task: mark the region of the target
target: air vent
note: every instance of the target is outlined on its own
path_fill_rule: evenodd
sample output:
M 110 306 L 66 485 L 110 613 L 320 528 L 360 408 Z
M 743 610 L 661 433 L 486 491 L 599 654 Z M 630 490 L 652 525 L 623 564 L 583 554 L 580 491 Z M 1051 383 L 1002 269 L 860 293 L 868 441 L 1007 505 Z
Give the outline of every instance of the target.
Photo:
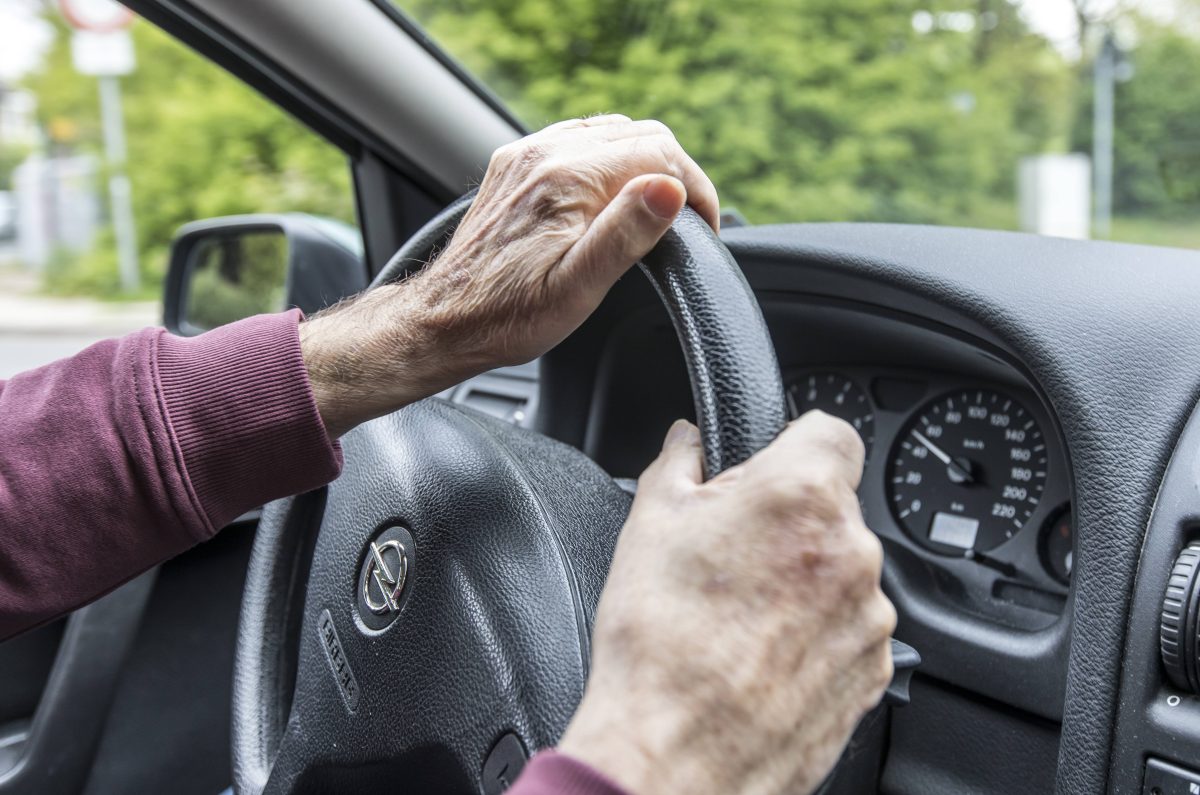
M 455 389 L 450 396 L 451 401 L 523 427 L 532 427 L 537 399 L 537 386 L 536 369 L 526 368 L 510 368 L 484 374 L 465 382 Z

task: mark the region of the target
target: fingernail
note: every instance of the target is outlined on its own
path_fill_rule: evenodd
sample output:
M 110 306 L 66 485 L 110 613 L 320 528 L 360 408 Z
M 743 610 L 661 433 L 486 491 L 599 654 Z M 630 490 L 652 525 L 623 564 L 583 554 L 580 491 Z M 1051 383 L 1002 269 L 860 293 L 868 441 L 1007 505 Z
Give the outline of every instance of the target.
M 643 191 L 643 200 L 652 213 L 661 218 L 672 219 L 677 215 L 686 200 L 685 190 L 680 182 L 673 177 L 661 175 L 649 181 Z
M 686 420 L 681 419 L 674 422 L 668 432 L 665 444 L 668 446 L 685 443 L 693 443 L 697 433 L 696 427 Z

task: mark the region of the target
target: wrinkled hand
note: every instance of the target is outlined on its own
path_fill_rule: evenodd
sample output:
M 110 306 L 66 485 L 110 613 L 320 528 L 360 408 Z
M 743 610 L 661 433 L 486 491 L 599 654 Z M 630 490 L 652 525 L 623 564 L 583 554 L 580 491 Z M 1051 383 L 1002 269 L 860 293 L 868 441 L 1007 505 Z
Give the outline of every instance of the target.
M 889 640 L 896 613 L 880 589 L 882 551 L 878 540 L 864 525 L 855 493 L 864 461 L 861 441 L 850 425 L 815 411 L 796 420 L 768 449 L 706 483 L 701 483 L 701 451 L 697 429 L 681 421 L 672 428 L 661 455 L 642 475 L 633 508 L 621 536 L 594 628 L 592 674 L 582 703 L 559 748 L 606 773 L 637 795 L 686 792 L 690 795 L 810 793 L 831 770 L 859 718 L 878 702 L 893 673 Z
M 302 325 L 302 348 L 322 416 L 333 438 L 361 422 L 437 392 L 490 368 L 529 361 L 557 344 L 586 319 L 615 281 L 654 246 L 687 201 L 716 229 L 719 222 L 718 199 L 712 183 L 662 123 L 613 115 L 561 122 L 495 151 L 475 202 L 441 256 L 418 276 L 404 284 L 377 289 Z

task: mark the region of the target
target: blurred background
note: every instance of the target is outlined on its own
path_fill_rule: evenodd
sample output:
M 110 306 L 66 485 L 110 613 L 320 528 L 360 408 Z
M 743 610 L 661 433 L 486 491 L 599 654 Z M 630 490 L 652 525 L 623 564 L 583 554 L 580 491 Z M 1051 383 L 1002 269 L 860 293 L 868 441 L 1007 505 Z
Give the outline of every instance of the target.
M 964 225 L 1200 248 L 1200 0 L 608 0 L 402 0 L 399 5 L 535 128 L 564 117 L 611 111 L 664 120 L 714 179 L 725 204 L 751 223 L 845 220 Z M 155 322 L 168 243 L 181 223 L 212 216 L 248 212 L 306 212 L 354 223 L 353 193 L 343 155 L 216 67 L 133 16 L 106 17 L 100 0 L 0 0 L 0 378 L 71 352 L 93 340 Z

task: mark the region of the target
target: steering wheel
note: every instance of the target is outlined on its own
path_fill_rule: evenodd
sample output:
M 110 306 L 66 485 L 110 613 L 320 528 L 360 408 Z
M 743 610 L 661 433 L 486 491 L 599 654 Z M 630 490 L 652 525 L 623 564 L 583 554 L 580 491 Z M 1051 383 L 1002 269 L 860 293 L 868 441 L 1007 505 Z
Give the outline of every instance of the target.
M 362 425 L 343 437 L 345 470 L 328 488 L 271 503 L 264 509 L 250 560 L 239 627 L 233 702 L 233 758 L 235 789 L 241 795 L 317 791 L 500 792 L 521 768 L 527 755 L 557 742 L 581 698 L 588 673 L 590 631 L 617 537 L 629 510 L 630 496 L 580 451 L 554 440 L 438 399 L 426 400 Z M 687 207 L 641 266 L 663 299 L 686 355 L 708 477 L 742 461 L 771 442 L 788 419 L 778 362 L 758 304 L 730 253 L 699 216 Z M 474 197 L 469 194 L 443 210 L 396 254 L 371 286 L 394 280 L 408 262 L 428 260 L 459 223 Z

